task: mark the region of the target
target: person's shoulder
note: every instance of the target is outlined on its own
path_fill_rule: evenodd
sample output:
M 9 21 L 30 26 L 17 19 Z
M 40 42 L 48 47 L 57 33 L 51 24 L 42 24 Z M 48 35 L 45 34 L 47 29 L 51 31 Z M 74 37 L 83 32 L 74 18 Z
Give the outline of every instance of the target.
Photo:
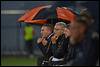
M 88 52 L 90 50 L 94 49 L 95 45 L 94 39 L 90 38 L 92 37 L 89 37 L 85 38 L 85 39 L 82 43 L 80 47 L 81 51 L 82 50 L 86 52 L 87 51 Z M 81 49 L 81 48 L 82 48 L 83 49 Z

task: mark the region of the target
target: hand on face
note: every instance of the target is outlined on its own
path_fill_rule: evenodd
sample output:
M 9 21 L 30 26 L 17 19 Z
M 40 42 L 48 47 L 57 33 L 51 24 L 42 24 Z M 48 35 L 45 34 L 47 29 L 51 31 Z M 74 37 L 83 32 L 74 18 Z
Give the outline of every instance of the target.
M 44 38 L 39 38 L 37 41 L 37 43 L 41 43 L 43 39 Z
M 47 40 L 44 39 L 46 38 L 39 38 L 37 41 L 37 43 L 41 43 L 45 46 L 47 44 Z
M 71 33 L 69 29 L 65 28 L 64 31 L 65 36 L 66 38 L 71 36 Z
M 55 44 L 57 39 L 59 38 L 57 37 L 59 36 L 55 35 L 51 37 L 51 40 L 53 44 Z
M 54 36 L 51 37 L 51 40 L 54 45 L 56 42 L 56 41 L 61 34 L 62 36 L 63 31 L 63 27 L 60 25 L 55 25 L 54 30 L 54 34 L 55 32 Z
M 58 37 L 63 33 L 60 31 L 61 30 L 55 32 L 55 33 L 51 38 L 52 43 L 55 44 L 57 39 L 58 39 Z
M 44 46 L 47 45 L 47 40 L 44 38 L 42 42 L 42 43 Z

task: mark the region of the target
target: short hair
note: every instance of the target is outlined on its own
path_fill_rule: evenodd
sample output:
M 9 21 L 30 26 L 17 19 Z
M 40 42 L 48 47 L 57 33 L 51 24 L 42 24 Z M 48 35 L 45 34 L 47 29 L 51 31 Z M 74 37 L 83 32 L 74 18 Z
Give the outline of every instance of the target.
M 58 22 L 55 24 L 62 25 L 64 27 L 68 26 L 65 24 L 67 23 L 62 22 Z
M 87 9 L 83 9 L 82 11 L 81 9 L 80 16 L 78 18 L 80 17 L 82 21 L 83 19 L 84 22 L 85 23 L 89 26 L 90 25 L 94 22 L 93 16 L 91 14 Z
M 86 26 L 90 26 L 93 22 L 93 18 L 91 14 L 86 10 L 82 11 L 81 12 L 76 18 L 75 21 L 82 24 Z
M 87 26 L 88 26 L 88 23 L 86 18 L 82 16 L 78 16 L 75 20 L 76 22 L 74 23 L 79 23 L 84 25 Z
M 45 24 L 42 26 L 46 26 L 47 27 L 51 30 L 53 30 L 53 25 L 49 24 Z

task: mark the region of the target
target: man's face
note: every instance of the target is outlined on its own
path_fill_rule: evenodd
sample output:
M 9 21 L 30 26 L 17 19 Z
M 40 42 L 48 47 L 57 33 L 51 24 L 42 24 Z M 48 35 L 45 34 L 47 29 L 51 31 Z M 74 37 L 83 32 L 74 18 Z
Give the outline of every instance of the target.
M 82 24 L 75 22 L 74 22 L 70 24 L 70 29 L 72 38 L 76 39 L 80 36 L 85 32 L 85 28 Z
M 44 26 L 42 26 L 41 31 L 41 35 L 45 37 L 47 37 L 50 33 L 50 29 L 49 31 L 48 27 Z
M 64 27 L 60 25 L 56 24 L 54 28 L 54 33 L 57 34 L 62 34 L 64 29 Z

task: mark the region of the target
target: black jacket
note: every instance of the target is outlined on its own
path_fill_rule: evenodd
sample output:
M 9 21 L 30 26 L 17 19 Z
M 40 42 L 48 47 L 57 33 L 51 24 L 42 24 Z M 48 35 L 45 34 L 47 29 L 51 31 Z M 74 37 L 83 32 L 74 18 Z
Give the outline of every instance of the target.
M 46 39 L 47 41 L 47 45 L 45 46 L 40 43 L 39 45 L 38 43 L 38 46 L 42 52 L 45 58 L 48 59 L 52 56 L 51 45 L 51 37 L 53 34 L 54 33 L 50 34 Z M 49 44 L 50 46 L 48 49 Z
M 52 48 L 53 56 L 56 58 L 60 58 L 58 59 L 63 58 L 64 58 L 67 53 L 68 44 L 69 40 L 69 38 L 65 38 L 64 34 L 59 37 L 58 38 L 56 44 L 52 44 L 51 50 Z
M 75 45 L 69 48 L 69 53 L 68 51 L 69 54 L 67 58 L 67 64 L 65 65 L 72 66 L 95 66 L 96 62 L 98 58 L 97 48 L 98 48 L 96 43 L 95 40 L 92 39 L 88 37 L 85 37 L 84 40 L 79 43 L 78 43 Z

